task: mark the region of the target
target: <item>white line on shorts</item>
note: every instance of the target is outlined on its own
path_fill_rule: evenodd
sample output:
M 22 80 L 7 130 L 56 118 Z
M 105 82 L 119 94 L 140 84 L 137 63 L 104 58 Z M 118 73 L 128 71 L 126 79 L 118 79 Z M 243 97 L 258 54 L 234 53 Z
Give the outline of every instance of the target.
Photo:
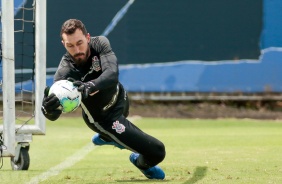
M 58 165 L 49 169 L 49 170 L 39 175 L 32 178 L 28 183 L 29 184 L 38 184 L 38 183 L 47 179 L 50 177 L 57 175 L 62 171 L 67 168 L 72 166 L 82 159 L 91 151 L 96 148 L 93 144 L 94 143 L 89 143 L 71 156 Z

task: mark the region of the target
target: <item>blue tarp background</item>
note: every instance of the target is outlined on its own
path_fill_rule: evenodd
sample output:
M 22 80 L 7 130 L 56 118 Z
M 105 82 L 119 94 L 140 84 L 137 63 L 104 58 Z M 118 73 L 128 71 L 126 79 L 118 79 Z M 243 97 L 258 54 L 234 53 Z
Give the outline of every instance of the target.
M 282 48 L 269 48 L 262 51 L 262 54 L 259 60 L 220 61 L 214 62 L 187 61 L 159 64 L 132 65 L 120 66 L 120 80 L 121 82 L 129 92 L 242 92 L 246 93 L 269 92 L 282 92 Z M 21 84 L 24 89 L 32 90 L 32 86 L 30 82 Z M 53 76 L 47 76 L 47 85 L 51 86 L 53 82 Z
M 125 67 L 121 67 L 120 71 L 120 79 L 127 90 L 137 92 L 212 92 L 265 92 L 269 91 L 276 92 L 282 92 L 282 49 L 276 48 L 270 48 L 263 50 L 260 60 L 250 60 L 228 61 L 213 62 L 186 61 L 168 64 L 136 65 L 130 65 Z
M 264 49 L 270 47 L 282 47 L 282 23 L 281 19 L 282 15 L 282 1 L 280 0 L 264 0 L 263 3 L 263 27 L 261 39 L 261 49 Z

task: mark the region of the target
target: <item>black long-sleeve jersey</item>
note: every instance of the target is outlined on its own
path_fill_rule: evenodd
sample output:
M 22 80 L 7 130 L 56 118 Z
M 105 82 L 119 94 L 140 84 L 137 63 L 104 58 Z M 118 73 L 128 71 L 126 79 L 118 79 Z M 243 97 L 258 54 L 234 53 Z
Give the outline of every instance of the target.
M 99 92 L 92 96 L 89 96 L 85 99 L 83 99 L 81 105 L 84 112 L 90 119 L 94 118 L 94 121 L 103 121 L 108 120 L 111 109 L 115 104 L 118 99 L 123 97 L 119 94 L 123 88 L 121 84 L 119 83 L 118 78 L 119 71 L 118 70 L 118 64 L 117 59 L 113 51 L 107 38 L 103 36 L 99 36 L 95 37 L 91 37 L 89 45 L 90 47 L 90 56 L 87 61 L 85 65 L 81 66 L 76 65 L 73 60 L 69 53 L 64 54 L 60 62 L 58 69 L 55 74 L 54 81 L 66 79 L 70 77 L 76 80 L 79 80 L 83 82 L 87 82 L 91 80 L 95 85 L 95 91 L 99 90 Z M 122 114 L 122 109 L 120 106 L 120 110 L 115 109 L 114 114 Z

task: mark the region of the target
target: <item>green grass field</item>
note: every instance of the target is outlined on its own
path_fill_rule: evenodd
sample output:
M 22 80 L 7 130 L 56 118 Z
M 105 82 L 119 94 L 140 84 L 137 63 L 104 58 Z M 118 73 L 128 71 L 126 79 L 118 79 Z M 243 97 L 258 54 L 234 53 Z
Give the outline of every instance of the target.
M 31 144 L 29 153 L 30 157 L 30 166 L 28 171 L 11 171 L 9 158 L 4 158 L 4 164 L 0 172 L 0 184 L 23 183 L 46 183 L 62 184 L 69 183 L 82 184 L 121 183 L 143 183 L 160 183 L 183 184 L 204 183 L 211 184 L 216 183 L 265 184 L 282 183 L 282 121 L 263 120 L 248 120 L 224 119 L 220 120 L 176 119 L 165 119 L 143 118 L 133 121 L 146 132 L 158 138 L 164 142 L 166 146 L 167 155 L 164 161 L 160 165 L 166 173 L 166 178 L 164 181 L 148 180 L 141 174 L 141 172 L 130 163 L 128 158 L 131 153 L 127 150 L 122 150 L 109 146 L 97 147 L 90 145 L 90 140 L 93 134 L 84 123 L 81 118 L 66 118 L 64 117 L 55 122 L 47 121 L 46 136 L 33 136 L 33 141 Z

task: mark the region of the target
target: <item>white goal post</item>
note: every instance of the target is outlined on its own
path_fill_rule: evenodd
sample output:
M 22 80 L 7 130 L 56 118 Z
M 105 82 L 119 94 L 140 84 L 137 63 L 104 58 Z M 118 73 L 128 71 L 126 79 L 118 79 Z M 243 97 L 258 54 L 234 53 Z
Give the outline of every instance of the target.
M 46 85 L 46 0 L 34 0 L 35 6 L 35 71 L 35 100 L 34 125 L 16 125 L 15 104 L 15 59 L 14 36 L 14 0 L 1 0 L 1 4 L 2 40 L 2 52 L 3 74 L 2 88 L 3 94 L 3 125 L 0 125 L 0 130 L 3 134 L 4 146 L 2 148 L 3 152 L 1 156 L 11 157 L 16 155 L 16 143 L 20 141 L 26 142 L 24 141 L 25 137 L 31 137 L 31 135 L 45 135 L 45 123 L 46 121 L 40 109 L 43 97 L 43 92 Z M 28 142 L 31 140 L 26 140 Z

